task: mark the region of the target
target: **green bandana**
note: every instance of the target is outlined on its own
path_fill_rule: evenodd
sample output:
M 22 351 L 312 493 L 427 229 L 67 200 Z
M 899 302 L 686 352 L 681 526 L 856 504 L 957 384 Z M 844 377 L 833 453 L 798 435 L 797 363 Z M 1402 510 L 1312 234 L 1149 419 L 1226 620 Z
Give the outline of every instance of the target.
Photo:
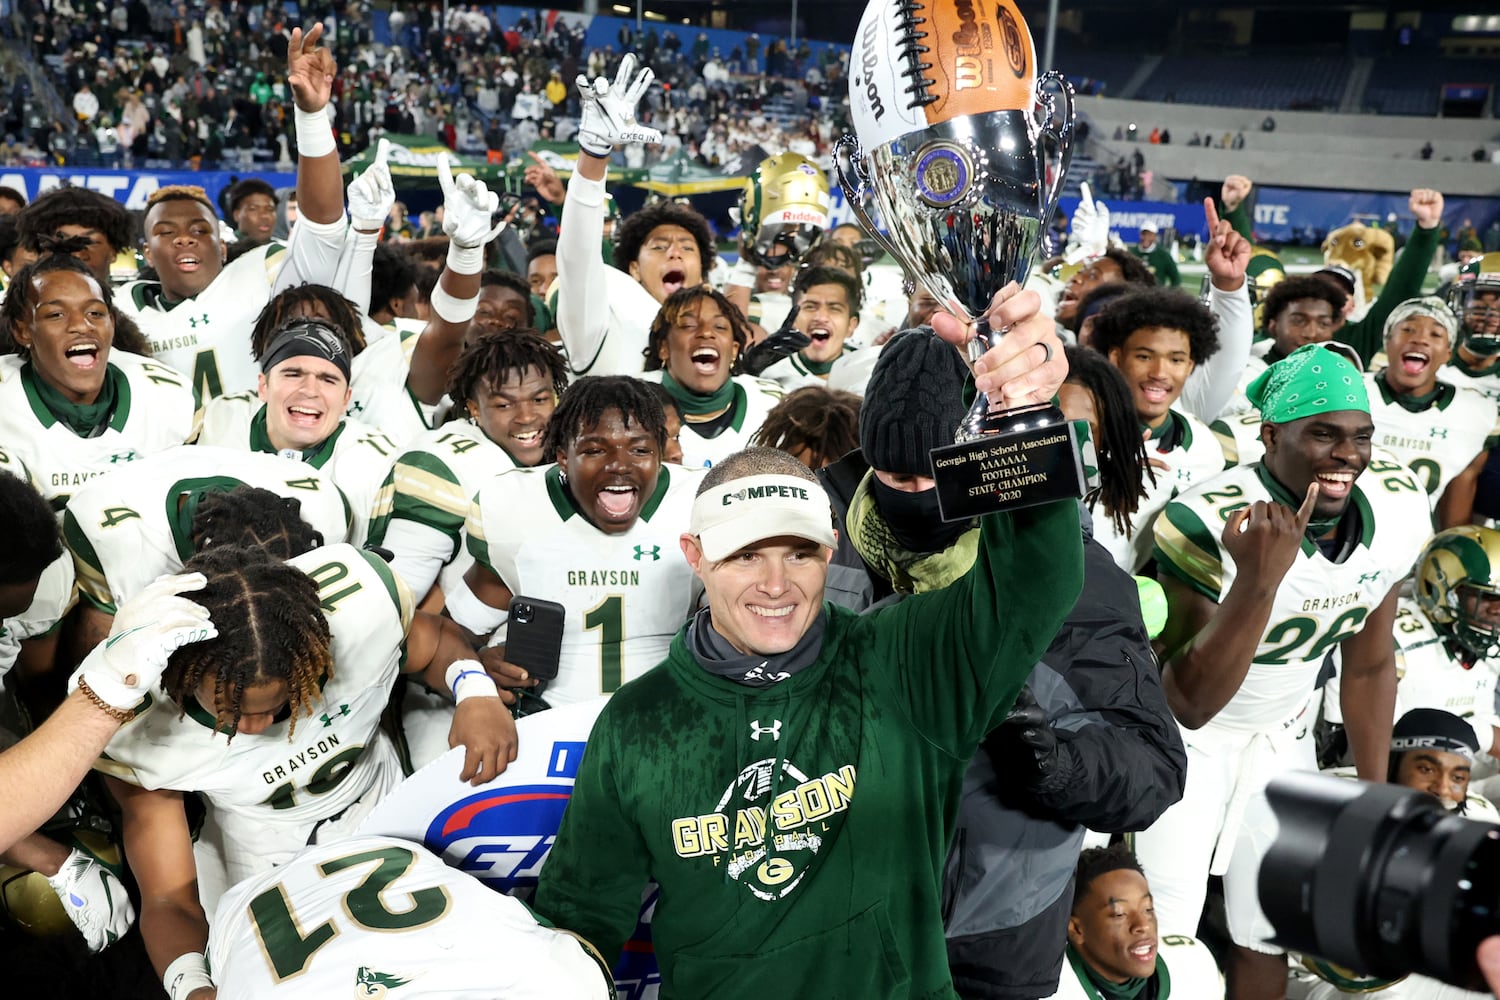
M 678 404 L 684 416 L 708 416 L 724 411 L 732 404 L 736 385 L 731 377 L 720 388 L 710 395 L 702 395 L 682 386 L 667 371 L 663 370 L 661 384 Z
M 110 419 L 118 399 L 118 383 L 125 377 L 119 369 L 106 365 L 105 378 L 93 404 L 72 403 L 57 389 L 36 374 L 33 363 L 28 360 L 21 368 L 21 378 L 55 419 L 66 426 L 75 434 L 84 438 L 94 437 Z
M 821 362 L 811 360 L 804 355 L 799 354 L 800 363 L 811 373 L 820 376 L 824 376 L 828 375 L 837 359 Z
M 1369 413 L 1368 395 L 1360 372 L 1346 357 L 1319 344 L 1309 344 L 1299 348 L 1271 366 L 1247 387 L 1247 397 L 1261 412 L 1266 423 L 1286 423 L 1325 413 L 1352 410 Z
M 1097 974 L 1069 942 L 1065 950 L 1069 962 L 1088 996 L 1102 1000 L 1135 1000 L 1144 993 L 1148 996 L 1153 995 L 1145 991 L 1155 977 L 1132 978 L 1123 983 L 1115 983 Z M 1158 953 L 1156 966 L 1158 976 L 1165 972 L 1163 963 Z M 1161 995 L 1168 995 L 1164 990 Z
M 263 404 L 252 419 L 250 430 L 250 447 L 252 451 L 274 454 L 282 454 L 282 450 L 277 448 L 270 438 L 267 425 L 266 408 Z M 334 433 L 315 447 L 300 452 L 300 460 L 316 468 L 322 468 L 333 454 L 337 440 L 345 428 L 345 424 L 341 421 Z
M 952 545 L 939 552 L 915 554 L 899 545 L 881 515 L 875 502 L 872 485 L 873 469 L 864 476 L 851 499 L 846 520 L 851 543 L 872 569 L 884 576 L 899 593 L 913 594 L 944 589 L 969 571 L 977 556 L 979 530 L 977 526 L 965 531 Z

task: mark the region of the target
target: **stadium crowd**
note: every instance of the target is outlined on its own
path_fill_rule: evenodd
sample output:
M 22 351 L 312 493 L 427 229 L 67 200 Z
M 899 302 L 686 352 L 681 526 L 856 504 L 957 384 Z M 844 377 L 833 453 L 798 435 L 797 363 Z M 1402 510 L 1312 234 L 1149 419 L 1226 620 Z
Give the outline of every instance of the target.
M 55 2 L 27 13 L 37 44 L 65 44 L 79 119 L 131 121 L 130 156 L 161 153 L 151 137 L 180 125 L 183 155 L 295 155 L 297 208 L 286 240 L 274 240 L 278 192 L 247 180 L 218 208 L 198 187 L 160 187 L 137 222 L 112 198 L 64 186 L 0 218 L 0 516 L 13 530 L 0 565 L 0 788 L 0 891 L 10 918 L 75 929 L 88 951 L 133 950 L 172 1000 L 359 994 L 604 997 L 654 881 L 651 927 L 663 994 L 683 996 L 1182 997 L 1473 996 L 1415 976 L 1395 985 L 1274 946 L 1254 881 L 1274 830 L 1263 791 L 1275 775 L 1307 769 L 1408 786 L 1466 817 L 1500 819 L 1480 786 L 1500 773 L 1500 411 L 1500 255 L 1473 251 L 1437 294 L 1425 294 L 1444 219 L 1440 191 L 1411 191 L 1412 232 L 1378 292 L 1343 264 L 1293 276 L 1249 231 L 1250 178 L 1231 176 L 1208 204 L 1202 294 L 1182 291 L 1176 250 L 1146 226 L 1139 247 L 1120 246 L 1104 209 L 1086 196 L 1054 258 L 996 297 L 985 317 L 1008 334 L 980 353 L 928 286 L 911 288 L 858 225 L 830 226 L 822 155 L 847 106 L 837 61 L 801 96 L 821 110 L 791 133 L 754 114 L 769 72 L 806 61 L 782 45 L 721 55 L 676 38 L 622 37 L 622 54 L 584 51 L 575 32 L 495 24 L 473 7 L 392 27 L 429 62 L 374 48 L 359 3 L 302 29 L 274 5 L 210 4 L 200 18 L 138 1 L 105 9 Z M 408 776 L 437 760 L 474 786 L 498 780 L 528 747 L 516 720 L 592 703 L 599 713 L 534 895 L 525 907 L 409 841 L 371 834 L 360 825 Z M 1001 407 L 1057 402 L 1081 448 L 1085 497 L 945 521 L 932 466 L 979 394 Z M 566 181 L 538 158 L 525 180 L 554 209 L 521 223 L 485 184 L 440 162 L 441 212 L 403 240 L 383 131 L 474 131 L 478 113 L 512 121 L 497 147 L 570 119 L 578 156 Z M 612 218 L 607 171 L 675 144 L 708 163 L 764 148 L 742 199 L 739 259 L 721 261 L 702 214 L 669 198 Z M 369 143 L 371 164 L 346 183 L 340 159 Z

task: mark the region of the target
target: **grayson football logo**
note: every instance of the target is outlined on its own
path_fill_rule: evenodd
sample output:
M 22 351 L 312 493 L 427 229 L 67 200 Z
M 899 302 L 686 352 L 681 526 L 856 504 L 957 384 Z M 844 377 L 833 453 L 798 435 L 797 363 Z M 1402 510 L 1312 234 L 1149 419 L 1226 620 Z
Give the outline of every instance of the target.
M 728 876 L 760 899 L 769 901 L 785 897 L 797 887 L 822 846 L 824 834 L 831 832 L 837 817 L 848 809 L 855 790 L 856 772 L 852 764 L 810 779 L 788 760 L 780 759 L 780 781 L 775 780 L 777 759 L 767 758 L 747 764 L 730 784 L 711 813 L 673 819 L 671 829 L 676 855 L 683 858 L 711 858 L 714 866 L 725 865 Z
M 464 797 L 439 813 L 429 826 L 424 842 L 451 864 L 497 890 L 508 893 L 533 889 L 550 850 L 572 789 L 570 784 L 536 784 L 498 788 Z

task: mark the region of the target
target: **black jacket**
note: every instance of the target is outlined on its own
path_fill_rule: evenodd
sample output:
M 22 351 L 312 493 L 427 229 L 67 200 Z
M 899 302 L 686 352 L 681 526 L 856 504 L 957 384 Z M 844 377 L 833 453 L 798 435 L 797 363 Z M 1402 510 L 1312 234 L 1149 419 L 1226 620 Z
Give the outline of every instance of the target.
M 1063 961 L 1076 862 L 1085 830 L 1112 833 L 1143 830 L 1181 797 L 1186 773 L 1186 753 L 1160 683 L 1159 670 L 1141 619 L 1137 585 L 1092 537 L 1091 522 L 1085 513 L 1085 584 L 1073 610 L 1026 682 L 1058 734 L 1062 771 L 1042 790 L 1001 783 L 991 760 L 1007 731 L 995 730 L 966 773 L 958 829 L 945 871 L 944 908 L 950 965 L 957 991 L 966 998 L 1043 998 L 1055 994 Z M 857 450 L 819 473 L 839 515 L 840 539 L 828 577 L 827 598 L 861 610 L 890 592 L 889 583 L 874 575 L 850 543 L 842 521 L 850 498 L 867 466 Z

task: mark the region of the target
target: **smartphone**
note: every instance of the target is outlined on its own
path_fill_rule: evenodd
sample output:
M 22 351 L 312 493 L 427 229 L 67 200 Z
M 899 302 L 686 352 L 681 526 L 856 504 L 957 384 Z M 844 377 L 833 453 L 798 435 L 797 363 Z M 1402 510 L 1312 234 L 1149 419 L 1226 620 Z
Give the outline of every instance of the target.
M 506 633 L 505 660 L 522 667 L 532 676 L 542 682 L 531 691 L 539 694 L 548 681 L 557 677 L 566 612 L 564 606 L 556 602 L 518 595 L 510 601 Z

